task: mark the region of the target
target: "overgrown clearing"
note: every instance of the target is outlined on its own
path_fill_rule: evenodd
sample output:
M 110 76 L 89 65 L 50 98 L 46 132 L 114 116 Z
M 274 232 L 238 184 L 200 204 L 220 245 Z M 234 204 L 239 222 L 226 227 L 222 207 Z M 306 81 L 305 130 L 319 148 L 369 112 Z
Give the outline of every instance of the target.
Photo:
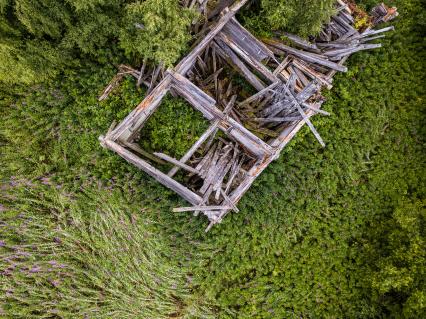
M 349 72 L 338 76 L 324 106 L 334 116 L 312 120 L 328 146 L 322 150 L 306 127 L 279 159 L 267 169 L 239 204 L 240 212 L 229 217 L 205 236 L 201 220 L 170 211 L 172 207 L 183 206 L 184 202 L 152 179 L 100 147 L 97 138 L 113 120 L 124 118 L 142 98 L 144 93 L 135 89 L 135 83 L 129 79 L 105 102 L 97 103 L 97 96 L 116 70 L 105 63 L 79 61 L 80 68 L 66 66 L 58 80 L 31 87 L 3 86 L 1 98 L 2 123 L 0 127 L 2 192 L 0 233 L 1 311 L 6 318 L 74 318 L 87 316 L 91 318 L 311 318 L 422 317 L 425 312 L 425 277 L 424 220 L 425 216 L 424 115 L 424 7 L 420 0 L 392 1 L 402 16 L 394 22 L 397 31 L 380 40 L 385 48 L 372 52 L 360 53 L 349 60 Z M 168 144 L 164 146 L 179 152 L 181 145 Z M 172 128 L 179 129 L 183 123 L 170 120 Z M 197 123 L 193 115 L 184 113 L 190 123 Z M 360 1 L 368 8 L 377 1 Z

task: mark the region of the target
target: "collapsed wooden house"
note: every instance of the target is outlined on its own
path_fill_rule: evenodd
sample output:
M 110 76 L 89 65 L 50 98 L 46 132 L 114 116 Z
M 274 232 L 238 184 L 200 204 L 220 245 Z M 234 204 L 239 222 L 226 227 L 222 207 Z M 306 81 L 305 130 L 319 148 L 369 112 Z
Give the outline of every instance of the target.
M 209 30 L 198 42 L 193 49 L 175 68 L 166 70 L 160 65 L 147 72 L 145 62 L 139 71 L 127 66 L 121 66 L 119 72 L 106 89 L 100 99 L 104 99 L 126 74 L 134 76 L 139 85 L 144 84 L 149 88 L 146 97 L 120 124 L 112 126 L 105 136 L 99 137 L 101 144 L 145 172 L 189 202 L 191 207 L 175 208 L 175 212 L 187 211 L 206 215 L 210 222 L 206 231 L 221 221 L 231 211 L 238 212 L 237 203 L 255 180 L 270 163 L 279 157 L 282 150 L 306 123 L 320 143 L 324 142 L 310 120 L 315 114 L 330 115 L 320 108 L 324 100 L 321 94 L 322 88 L 331 89 L 335 72 L 347 72 L 347 67 L 343 64 L 351 54 L 363 50 L 378 48 L 381 44 L 369 44 L 370 41 L 383 37 L 382 33 L 393 29 L 389 27 L 377 30 L 368 27 L 363 30 L 356 30 L 354 14 L 349 5 L 341 0 L 337 1 L 337 13 L 314 40 L 308 41 L 286 33 L 287 43 L 276 39 L 257 39 L 238 22 L 235 15 L 246 4 L 247 0 L 236 1 L 220 1 L 219 6 L 210 12 L 210 18 L 216 17 L 216 22 L 209 25 Z M 157 109 L 168 92 L 176 96 L 182 97 L 210 123 L 209 127 L 181 158 L 175 158 L 163 153 L 150 153 L 142 149 L 137 142 L 141 129 Z M 255 91 L 251 96 L 243 96 L 225 73 L 229 68 L 237 72 Z M 389 18 L 389 8 L 382 5 L 374 10 L 374 21 L 379 22 Z M 164 171 L 155 167 L 155 163 L 170 163 L 172 168 Z M 200 10 L 207 16 L 206 1 L 198 1 Z M 183 172 L 185 176 L 178 181 L 175 176 Z M 195 1 L 186 1 L 184 5 L 194 5 Z

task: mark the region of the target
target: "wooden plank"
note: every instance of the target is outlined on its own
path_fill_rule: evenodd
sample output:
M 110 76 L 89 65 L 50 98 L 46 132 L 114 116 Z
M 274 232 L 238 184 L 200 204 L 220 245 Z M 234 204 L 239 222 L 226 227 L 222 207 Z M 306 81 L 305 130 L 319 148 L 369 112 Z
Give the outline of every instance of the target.
M 162 165 L 166 164 L 166 163 L 150 153 L 144 150 L 137 144 L 124 141 L 121 141 L 122 144 L 126 147 L 131 149 L 141 155 L 157 163 Z
M 183 163 L 176 159 L 165 154 L 157 152 L 154 152 L 154 155 L 174 165 L 178 166 L 183 169 L 187 171 L 199 175 L 197 174 L 201 173 L 192 167 Z
M 156 83 L 161 70 L 163 67 L 163 63 L 160 63 L 155 69 L 152 75 L 152 76 L 149 88 L 148 87 L 147 93 L 151 92 L 154 87 L 155 87 L 155 83 Z
M 173 81 L 175 89 L 186 98 L 188 102 L 192 104 L 194 108 L 200 111 L 208 120 L 217 119 L 221 119 L 219 126 L 222 130 L 242 144 L 245 147 L 254 155 L 258 157 L 269 156 L 272 152 L 271 147 L 240 124 L 231 118 L 228 118 L 213 104 L 214 100 L 202 91 L 186 78 L 175 72 L 171 71 L 170 73 L 174 79 Z M 201 96 L 204 95 L 206 101 L 200 103 L 199 96 Z
M 168 71 L 173 78 L 173 88 L 182 96 L 194 107 L 201 112 L 206 119 L 212 120 L 220 116 L 221 112 L 215 112 L 216 101 L 196 86 L 190 81 L 179 73 L 171 71 Z
M 331 83 L 326 79 L 326 76 L 316 71 L 311 68 L 305 63 L 304 62 L 299 60 L 300 59 L 293 59 L 293 64 L 299 69 L 304 72 L 308 75 L 313 79 L 315 79 L 323 85 L 327 87 L 327 89 L 331 89 L 332 87 Z
M 261 42 L 256 38 L 249 32 L 233 17 L 224 27 L 221 32 L 225 34 L 231 39 L 249 55 L 255 58 L 260 62 L 268 58 L 275 59 L 273 52 L 269 49 L 268 49 L 266 45 Z
M 308 62 L 314 63 L 325 66 L 331 69 L 343 72 L 347 72 L 347 67 L 338 64 L 330 61 L 322 57 L 315 54 L 302 51 L 285 45 L 279 42 L 268 39 L 264 39 L 264 42 L 278 49 L 298 57 Z
M 243 59 L 255 70 L 264 77 L 272 83 L 273 83 L 279 80 L 265 65 L 251 56 L 242 48 L 224 33 L 220 32 L 217 36 L 227 45 Z
M 299 36 L 292 34 L 288 33 L 284 33 L 284 35 L 298 46 L 303 49 L 317 53 L 321 53 L 321 52 L 317 46 L 317 45 L 299 37 Z
M 139 77 L 137 79 L 137 87 L 140 87 L 141 83 L 142 85 L 143 79 L 143 78 L 147 62 L 147 61 L 146 57 L 143 61 L 143 63 L 139 73 Z
M 253 155 L 260 158 L 266 156 L 270 156 L 273 152 L 272 148 L 266 143 L 256 136 L 243 126 L 234 120 L 235 119 L 229 118 L 228 123 L 224 122 L 221 122 L 221 127 L 227 134 L 235 139 L 246 148 Z
M 230 206 L 195 206 L 193 207 L 189 207 L 173 208 L 172 212 L 183 212 L 202 211 L 210 211 L 228 209 L 232 209 L 232 207 Z
M 259 80 L 259 78 L 251 72 L 248 68 L 238 57 L 225 43 L 219 39 L 215 39 L 216 43 L 214 42 L 211 44 L 216 46 L 216 51 L 233 67 L 242 74 L 242 75 L 252 86 L 258 90 L 262 90 L 266 87 L 263 82 Z
M 264 97 L 267 94 L 272 92 L 273 94 L 273 89 L 277 87 L 281 82 L 282 81 L 276 81 L 269 86 L 255 94 L 243 101 L 237 104 L 240 106 L 241 106 L 252 103 L 253 102 L 260 98 Z
M 345 49 L 341 49 L 330 51 L 325 51 L 324 54 L 330 57 L 331 60 L 339 60 L 345 56 L 347 56 L 355 53 L 360 51 L 373 49 L 380 48 L 383 46 L 380 44 L 360 44 L 359 46 L 351 48 Z
M 174 191 L 183 198 L 193 205 L 198 205 L 202 202 L 202 198 L 188 189 L 186 187 L 179 183 L 141 159 L 117 143 L 113 141 L 100 136 L 99 140 L 103 146 L 115 152 L 127 161 L 145 172 L 149 175 L 156 179 L 160 183 Z

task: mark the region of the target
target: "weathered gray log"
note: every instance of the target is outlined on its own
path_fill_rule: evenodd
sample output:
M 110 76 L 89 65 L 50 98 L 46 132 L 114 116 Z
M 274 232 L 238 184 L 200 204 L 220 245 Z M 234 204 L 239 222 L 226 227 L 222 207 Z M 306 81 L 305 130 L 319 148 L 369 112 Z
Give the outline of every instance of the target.
M 166 163 L 150 153 L 142 149 L 138 144 L 132 143 L 125 141 L 121 141 L 120 143 L 124 145 L 126 147 L 131 149 L 141 155 L 157 163 L 162 165 L 166 164 Z
M 296 56 L 308 62 L 314 63 L 325 66 L 334 70 L 343 72 L 347 72 L 347 67 L 339 65 L 338 64 L 325 59 L 317 55 L 289 47 L 279 42 L 270 40 L 265 38 L 264 42 L 278 49 Z
M 288 33 L 284 33 L 284 35 L 298 46 L 303 49 L 317 53 L 321 53 L 321 52 L 315 43 L 312 43 L 301 38 L 296 35 Z
M 324 55 L 331 57 L 335 57 L 339 59 L 344 56 L 352 54 L 360 51 L 373 49 L 380 48 L 383 46 L 380 44 L 361 44 L 357 46 L 344 49 L 338 49 L 334 50 L 324 51 Z
M 147 59 L 144 59 L 143 62 L 142 66 L 140 70 L 139 76 L 137 80 L 137 87 L 141 87 L 140 86 L 142 83 L 145 70 L 147 62 Z
M 380 34 L 386 32 L 395 30 L 394 26 L 391 26 L 376 30 L 368 30 L 362 33 L 349 38 L 345 40 L 342 40 L 342 42 L 346 42 L 351 41 L 349 42 L 356 40 L 372 36 L 373 35 Z M 338 40 L 334 41 L 337 42 L 341 42 Z
M 156 68 L 152 76 L 150 85 L 148 89 L 147 93 L 150 93 L 154 87 L 160 73 L 160 72 L 163 68 L 164 63 L 163 65 L 162 61 Z
M 330 113 L 320 109 L 318 106 L 314 106 L 308 103 L 302 103 L 302 107 L 303 106 L 311 110 L 324 115 L 329 116 L 330 116 Z
M 260 91 L 254 95 L 239 103 L 238 104 L 240 107 L 244 105 L 249 104 L 255 101 L 260 98 L 264 97 L 267 94 L 273 92 L 273 89 L 277 87 L 281 82 L 282 81 L 276 81 L 269 86 Z
M 256 38 L 249 32 L 233 17 L 224 27 L 221 32 L 225 34 L 228 37 L 250 56 L 254 58 L 260 62 L 268 58 L 275 59 L 273 52 L 266 47 L 266 45 L 261 42 Z
M 100 136 L 99 140 L 103 146 L 115 152 L 127 161 L 145 172 L 167 187 L 174 191 L 182 197 L 193 205 L 198 205 L 202 202 L 202 198 L 185 187 L 165 174 L 158 170 L 129 151 L 117 143 L 113 141 Z
M 235 42 L 224 33 L 220 32 L 217 36 L 227 45 L 242 58 L 254 69 L 260 74 L 272 83 L 278 81 L 278 78 L 262 63 L 251 56 L 242 48 Z
M 218 114 L 222 112 L 214 112 L 214 108 L 216 101 L 211 97 L 207 94 L 201 90 L 190 81 L 178 73 L 171 71 L 169 71 L 173 78 L 172 84 L 174 89 L 183 97 L 194 107 L 201 112 L 206 119 L 211 120 L 218 118 Z
M 377 35 L 379 36 L 374 36 L 360 39 L 360 41 L 359 39 L 360 43 L 364 43 L 372 41 L 378 39 L 384 38 L 387 36 L 385 35 Z
M 303 119 L 300 117 L 270 117 L 266 118 L 253 118 L 253 121 L 265 123 L 282 122 L 293 122 Z
M 257 76 L 252 73 L 248 68 L 238 57 L 225 43 L 219 39 L 217 39 L 211 44 L 215 46 L 217 52 L 226 60 L 228 60 L 228 63 L 241 73 L 244 78 L 255 88 L 258 90 L 262 90 L 265 88 L 265 84 L 259 80 Z
M 229 206 L 195 206 L 193 207 L 189 207 L 173 208 L 172 212 L 183 212 L 202 211 L 210 211 L 217 210 L 230 209 L 233 207 Z
M 154 152 L 154 155 L 166 161 L 187 171 L 196 174 L 198 174 L 201 173 L 192 167 L 186 164 L 185 164 L 174 158 L 169 156 L 169 155 L 157 152 Z

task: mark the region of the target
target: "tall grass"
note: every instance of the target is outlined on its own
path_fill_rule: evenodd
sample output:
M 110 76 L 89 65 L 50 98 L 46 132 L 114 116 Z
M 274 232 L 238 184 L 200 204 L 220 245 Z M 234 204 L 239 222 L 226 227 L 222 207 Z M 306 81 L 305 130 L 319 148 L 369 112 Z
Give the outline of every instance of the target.
M 211 310 L 192 296 L 189 272 L 180 257 L 185 256 L 184 252 L 176 250 L 171 244 L 155 234 L 155 223 L 147 218 L 136 203 L 130 204 L 119 191 L 92 189 L 74 197 L 51 187 L 35 185 L 25 186 L 14 185 L 13 196 L 6 196 L 1 221 L 1 251 L 0 265 L 1 275 L 0 302 L 2 314 L 12 318 L 211 318 Z

